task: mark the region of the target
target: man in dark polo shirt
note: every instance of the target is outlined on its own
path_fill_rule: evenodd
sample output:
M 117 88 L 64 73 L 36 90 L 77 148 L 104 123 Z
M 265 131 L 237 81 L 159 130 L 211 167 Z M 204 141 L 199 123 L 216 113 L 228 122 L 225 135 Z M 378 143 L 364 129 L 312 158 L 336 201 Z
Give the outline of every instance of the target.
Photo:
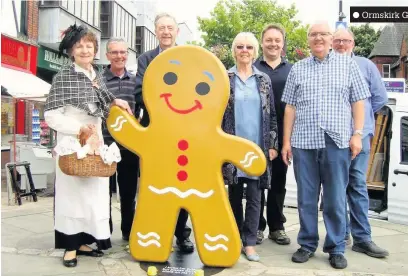
M 118 144 L 121 154 L 122 161 L 118 163 L 116 174 L 110 178 L 111 187 L 115 187 L 117 180 L 119 188 L 121 211 L 121 223 L 122 239 L 128 241 L 131 230 L 135 209 L 135 201 L 139 169 L 139 157 Z M 135 115 L 135 99 L 134 88 L 136 84 L 136 76 L 130 74 L 125 68 L 128 56 L 128 49 L 127 44 L 122 38 L 112 38 L 106 43 L 107 51 L 106 58 L 110 61 L 110 65 L 104 70 L 103 75 L 108 90 L 118 98 L 127 101 Z M 103 130 L 105 144 L 109 145 L 114 141 L 105 126 Z M 111 225 L 111 233 L 112 231 L 112 221 L 110 221 Z
M 283 120 L 285 108 L 285 104 L 281 100 L 287 77 L 292 66 L 285 58 L 281 57 L 285 41 L 285 32 L 282 26 L 275 24 L 270 24 L 263 29 L 261 40 L 261 46 L 263 50 L 263 56 L 259 57 L 254 64 L 256 68 L 265 73 L 270 77 L 272 85 L 274 96 L 278 127 L 278 133 L 279 149 L 282 149 L 283 133 Z M 277 244 L 284 245 L 290 244 L 290 239 L 286 234 L 284 230 L 284 225 L 286 219 L 283 213 L 283 207 L 286 191 L 286 181 L 287 167 L 283 161 L 280 153 L 278 157 L 272 161 L 272 176 L 270 188 L 267 197 L 267 220 L 264 219 L 263 213 L 265 202 L 265 196 L 263 191 L 262 197 L 260 219 L 257 238 L 257 244 L 263 243 L 264 235 L 263 233 L 266 228 L 266 224 L 268 224 L 269 230 L 268 238 L 275 241 Z

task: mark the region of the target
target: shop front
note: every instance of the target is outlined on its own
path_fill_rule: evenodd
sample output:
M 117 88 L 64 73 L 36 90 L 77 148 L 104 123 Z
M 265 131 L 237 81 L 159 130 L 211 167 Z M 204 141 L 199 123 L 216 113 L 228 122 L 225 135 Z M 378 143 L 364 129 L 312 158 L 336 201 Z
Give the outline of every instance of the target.
M 61 67 L 71 62 L 70 61 L 69 58 L 65 55 L 58 57 L 58 52 L 50 48 L 43 45 L 40 45 L 38 49 L 37 70 L 37 76 L 50 84 L 51 84 L 53 76 L 59 71 L 60 71 Z
M 13 142 L 31 142 L 38 144 L 49 142 L 49 130 L 41 122 L 41 117 L 46 95 L 49 93 L 50 85 L 36 76 L 37 70 L 37 59 L 38 49 L 35 45 L 1 34 L 1 75 L 2 79 L 1 88 L 1 133 L 2 159 L 2 169 L 7 159 L 3 160 L 7 155 Z

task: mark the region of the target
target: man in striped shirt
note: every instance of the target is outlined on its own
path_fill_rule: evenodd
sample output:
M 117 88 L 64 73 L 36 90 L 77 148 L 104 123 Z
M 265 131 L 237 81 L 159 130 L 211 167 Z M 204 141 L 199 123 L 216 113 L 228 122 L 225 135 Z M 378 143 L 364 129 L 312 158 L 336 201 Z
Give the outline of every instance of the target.
M 289 74 L 281 100 L 286 103 L 284 119 L 284 133 L 282 153 L 283 162 L 289 164 L 293 152 L 294 170 L 298 191 L 298 205 L 300 224 L 298 239 L 300 247 L 292 256 L 292 261 L 299 263 L 305 262 L 314 255 L 318 245 L 318 199 L 321 182 L 323 186 L 324 206 L 323 215 L 327 233 L 323 250 L 330 255 L 329 259 L 332 267 L 340 269 L 347 267 L 347 261 L 344 256 L 345 246 L 346 222 L 345 209 L 349 167 L 352 159 L 358 155 L 362 147 L 362 137 L 364 122 L 364 99 L 370 97 L 370 92 L 356 62 L 348 56 L 337 54 L 330 50 L 333 38 L 330 28 L 327 23 L 319 23 L 311 26 L 308 32 L 308 41 L 312 56 L 295 63 Z
M 128 72 L 125 67 L 127 62 L 128 52 L 127 42 L 120 38 L 112 38 L 106 43 L 107 51 L 106 58 L 110 61 L 110 65 L 103 71 L 104 80 L 109 91 L 117 98 L 122 99 L 127 101 L 132 109 L 133 114 L 135 114 L 135 101 L 134 88 L 136 85 L 136 77 Z M 116 186 L 116 181 L 118 182 L 121 208 L 121 223 L 122 239 L 128 241 L 131 230 L 135 209 L 135 201 L 139 169 L 139 157 L 118 144 L 121 152 L 122 161 L 117 164 L 117 173 L 110 179 L 111 185 Z M 105 126 L 103 130 L 104 139 L 106 144 L 110 145 L 114 141 Z M 113 230 L 111 221 L 111 231 Z

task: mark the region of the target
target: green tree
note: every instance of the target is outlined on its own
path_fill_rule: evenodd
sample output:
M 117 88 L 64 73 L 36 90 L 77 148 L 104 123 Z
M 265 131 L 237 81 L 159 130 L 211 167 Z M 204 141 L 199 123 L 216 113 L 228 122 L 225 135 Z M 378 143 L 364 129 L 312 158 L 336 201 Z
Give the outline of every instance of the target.
M 381 33 L 381 30 L 376 31 L 376 30 L 367 23 L 367 24 L 362 25 L 358 26 L 353 26 L 349 27 L 354 34 L 355 38 L 355 44 L 354 53 L 359 56 L 368 57 L 373 49 L 375 43 L 378 39 Z
M 240 1 L 234 0 L 220 0 L 210 14 L 210 18 L 204 18 L 198 17 L 199 30 L 203 32 L 202 38 L 204 41 L 205 47 L 215 53 L 221 60 L 228 69 L 234 64 L 231 52 L 232 41 L 239 32 L 252 32 L 260 41 L 262 29 L 268 24 L 273 23 L 279 23 L 285 28 L 287 36 L 286 54 L 289 61 L 294 62 L 302 58 L 307 51 L 307 26 L 302 26 L 300 21 L 295 19 L 297 12 L 294 4 L 288 8 L 277 4 L 277 0 L 244 0 Z

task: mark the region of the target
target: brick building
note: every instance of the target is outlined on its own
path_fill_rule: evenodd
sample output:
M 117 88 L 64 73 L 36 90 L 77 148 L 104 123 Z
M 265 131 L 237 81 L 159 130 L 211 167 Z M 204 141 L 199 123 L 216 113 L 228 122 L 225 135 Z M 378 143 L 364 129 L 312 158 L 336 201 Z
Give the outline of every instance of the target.
M 403 78 L 408 79 L 408 23 L 393 23 L 385 26 L 369 57 L 377 66 L 383 77 L 384 78 Z

